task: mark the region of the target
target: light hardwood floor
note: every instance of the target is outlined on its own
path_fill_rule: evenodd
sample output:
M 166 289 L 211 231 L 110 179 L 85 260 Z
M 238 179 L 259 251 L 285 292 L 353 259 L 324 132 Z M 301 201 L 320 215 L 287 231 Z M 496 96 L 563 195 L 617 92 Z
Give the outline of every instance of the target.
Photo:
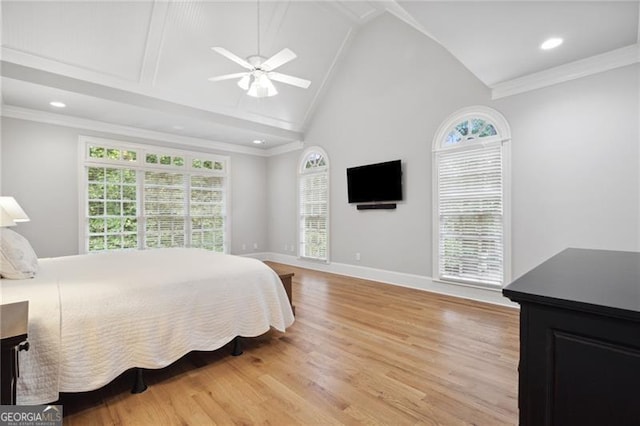
M 272 331 L 258 338 L 244 340 L 244 355 L 232 358 L 229 345 L 215 352 L 193 352 L 165 369 L 145 372 L 150 389 L 135 396 L 129 393 L 131 377 L 126 373 L 104 388 L 90 393 L 63 395 L 66 425 L 113 424 L 119 425 L 300 424 L 348 424 L 517 425 L 518 314 L 517 310 L 357 279 L 291 267 L 294 273 L 293 290 L 297 316 L 294 325 L 284 334 Z

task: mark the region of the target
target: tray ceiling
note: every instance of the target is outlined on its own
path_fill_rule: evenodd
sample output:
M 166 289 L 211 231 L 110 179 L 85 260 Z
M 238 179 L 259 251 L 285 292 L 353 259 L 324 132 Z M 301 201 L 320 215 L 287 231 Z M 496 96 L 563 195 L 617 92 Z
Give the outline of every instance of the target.
M 331 79 L 359 29 L 382 13 L 391 13 L 443 45 L 483 82 L 491 87 L 535 73 L 630 46 L 638 47 L 638 1 L 537 2 L 515 1 L 511 2 L 351 1 L 261 1 L 260 6 L 260 35 L 257 31 L 257 2 L 251 1 L 2 1 L 2 95 L 4 115 L 18 115 L 40 111 L 54 121 L 58 115 L 218 142 L 264 150 L 303 140 L 305 132 L 324 93 L 331 88 Z M 307 90 L 276 83 L 279 95 L 268 98 L 251 98 L 238 88 L 235 80 L 211 83 L 207 77 L 243 71 L 239 66 L 209 49 L 219 45 L 244 58 L 256 54 L 260 36 L 260 55 L 268 57 L 287 46 L 299 56 L 277 70 L 313 81 Z M 540 41 L 551 34 L 565 37 L 565 48 L 544 56 L 538 49 Z M 48 102 L 55 99 L 68 103 L 65 110 L 54 110 Z M 252 145 L 252 139 L 265 139 L 267 143 L 259 148 Z

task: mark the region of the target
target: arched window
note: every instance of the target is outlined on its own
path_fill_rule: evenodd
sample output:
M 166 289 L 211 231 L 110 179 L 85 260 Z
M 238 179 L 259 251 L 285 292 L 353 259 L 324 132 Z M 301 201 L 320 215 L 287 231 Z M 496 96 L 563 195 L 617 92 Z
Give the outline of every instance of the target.
M 298 236 L 299 244 L 299 257 L 308 259 L 328 261 L 329 257 L 329 163 L 326 153 L 320 147 L 311 147 L 302 154 L 298 172 L 299 226 Z
M 433 183 L 434 205 L 433 223 L 434 247 L 433 275 L 436 279 L 474 285 L 500 287 L 510 281 L 510 153 L 509 149 L 510 129 L 505 119 L 498 111 L 482 106 L 476 106 L 457 111 L 442 123 L 433 141 Z

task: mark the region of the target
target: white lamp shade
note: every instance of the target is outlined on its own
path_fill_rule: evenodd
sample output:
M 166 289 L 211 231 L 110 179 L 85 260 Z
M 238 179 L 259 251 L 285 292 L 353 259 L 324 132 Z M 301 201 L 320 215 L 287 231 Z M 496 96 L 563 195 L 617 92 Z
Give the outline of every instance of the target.
M 0 196 L 0 226 L 6 227 L 7 226 L 15 226 L 16 222 L 25 222 L 30 220 L 24 211 L 13 197 L 7 196 Z
M 250 96 L 260 98 L 265 97 L 275 96 L 278 92 L 274 85 L 265 73 L 261 73 L 255 72 L 255 74 L 252 82 L 247 93 Z
M 15 226 L 16 224 L 13 220 L 11 216 L 1 207 L 0 208 L 0 227 L 4 227 Z

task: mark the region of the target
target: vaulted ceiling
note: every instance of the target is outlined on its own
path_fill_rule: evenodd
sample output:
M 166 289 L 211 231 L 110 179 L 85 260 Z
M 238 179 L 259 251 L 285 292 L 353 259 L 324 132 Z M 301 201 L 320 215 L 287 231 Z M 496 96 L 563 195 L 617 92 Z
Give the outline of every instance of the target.
M 94 128 L 102 122 L 107 130 L 142 130 L 141 136 L 169 136 L 173 139 L 254 153 L 301 141 L 317 107 L 357 32 L 382 13 L 390 13 L 440 43 L 499 97 L 541 85 L 541 81 L 557 82 L 591 72 L 638 62 L 639 1 L 509 1 L 373 1 L 329 0 L 307 1 L 260 1 L 247 1 L 3 1 L 2 5 L 2 115 Z M 208 77 L 244 70 L 237 64 L 210 50 L 219 45 L 243 58 L 259 53 L 266 58 L 287 47 L 298 57 L 277 70 L 312 81 L 308 90 L 277 83 L 278 96 L 252 99 L 231 80 L 210 83 Z M 549 36 L 563 37 L 566 43 L 556 51 L 542 52 L 537 46 Z M 51 100 L 63 101 L 68 107 L 59 110 L 48 105 Z M 254 139 L 265 140 L 265 145 L 254 146 Z

